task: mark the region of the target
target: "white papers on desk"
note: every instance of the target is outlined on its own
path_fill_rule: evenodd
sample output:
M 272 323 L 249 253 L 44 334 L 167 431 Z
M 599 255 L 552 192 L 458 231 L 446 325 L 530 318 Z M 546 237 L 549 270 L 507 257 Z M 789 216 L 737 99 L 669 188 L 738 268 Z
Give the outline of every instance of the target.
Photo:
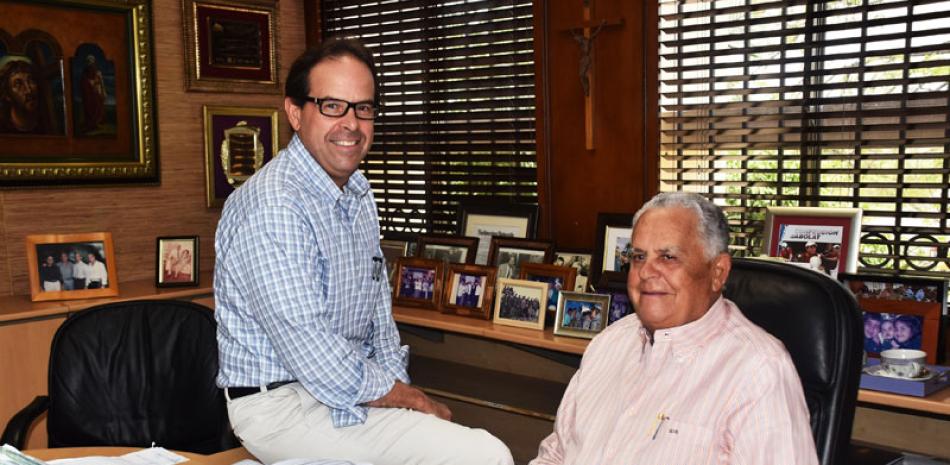
M 283 460 L 275 463 L 272 465 L 373 465 L 367 462 L 353 462 L 340 460 L 326 459 L 302 459 L 298 458 Z M 234 465 L 264 465 L 259 462 L 252 460 L 242 460 L 233 464 Z
M 48 461 L 49 465 L 172 465 L 187 461 L 187 458 L 169 451 L 162 447 L 152 447 L 129 453 L 119 457 L 109 457 L 95 456 L 65 459 L 61 459 Z

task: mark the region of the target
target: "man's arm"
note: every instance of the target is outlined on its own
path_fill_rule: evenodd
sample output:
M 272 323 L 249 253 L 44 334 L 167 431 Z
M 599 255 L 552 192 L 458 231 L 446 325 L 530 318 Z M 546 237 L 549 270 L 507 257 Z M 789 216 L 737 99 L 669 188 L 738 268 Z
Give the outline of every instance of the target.
M 809 415 L 798 377 L 790 360 L 777 363 L 774 358 L 756 369 L 754 377 L 750 377 L 749 398 L 730 416 L 728 429 L 733 438 L 732 457 L 729 463 L 743 465 L 819 465 L 810 426 Z

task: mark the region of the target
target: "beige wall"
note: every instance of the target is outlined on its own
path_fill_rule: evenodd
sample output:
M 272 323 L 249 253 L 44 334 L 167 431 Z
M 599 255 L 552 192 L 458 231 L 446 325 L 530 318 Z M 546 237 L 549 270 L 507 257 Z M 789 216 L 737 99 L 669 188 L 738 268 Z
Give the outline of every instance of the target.
M 201 269 L 210 270 L 213 264 L 213 236 L 220 210 L 205 207 L 205 194 L 202 116 L 202 105 L 267 106 L 280 108 L 282 100 L 279 94 L 268 95 L 185 92 L 181 0 L 153 0 L 152 5 L 155 74 L 156 80 L 161 185 L 145 187 L 98 187 L 1 190 L 0 195 L 0 295 L 29 294 L 24 238 L 28 234 L 51 233 L 111 232 L 114 240 L 119 282 L 154 277 L 155 237 L 169 235 L 199 235 L 201 240 Z M 278 3 L 279 12 L 278 31 L 279 75 L 282 83 L 291 61 L 304 50 L 304 0 L 283 0 Z M 289 139 L 289 128 L 281 112 L 281 147 Z

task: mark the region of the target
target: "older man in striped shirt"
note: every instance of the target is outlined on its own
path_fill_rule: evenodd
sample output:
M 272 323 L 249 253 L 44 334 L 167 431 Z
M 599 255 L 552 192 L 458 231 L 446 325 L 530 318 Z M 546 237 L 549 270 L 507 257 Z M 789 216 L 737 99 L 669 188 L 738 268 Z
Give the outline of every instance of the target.
M 716 464 L 809 465 L 818 463 L 801 384 L 785 346 L 744 317 L 735 304 L 720 295 L 732 266 L 728 250 L 728 225 L 721 209 L 697 194 L 663 193 L 650 200 L 635 216 L 633 223 L 631 266 L 628 276 L 628 292 L 638 312 L 617 322 L 592 341 L 561 402 L 553 433 L 540 444 L 539 455 L 531 465 L 647 464 Z

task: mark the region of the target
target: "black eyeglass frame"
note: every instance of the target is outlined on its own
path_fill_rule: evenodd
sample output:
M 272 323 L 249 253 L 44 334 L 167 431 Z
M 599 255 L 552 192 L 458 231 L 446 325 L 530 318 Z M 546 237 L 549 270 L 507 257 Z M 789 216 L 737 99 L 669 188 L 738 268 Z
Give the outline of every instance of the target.
M 304 96 L 303 100 L 314 103 L 318 107 L 318 111 L 325 116 L 335 118 L 342 118 L 352 109 L 356 118 L 362 120 L 374 120 L 378 114 L 380 108 L 375 102 L 371 101 L 352 102 L 337 98 L 320 98 L 308 96 Z M 322 107 L 322 104 L 328 101 L 338 102 L 347 104 L 343 111 L 343 112 L 338 115 L 329 114 L 325 113 Z M 361 117 L 357 111 L 357 105 L 363 105 L 366 104 L 370 105 L 373 110 L 373 117 L 369 118 Z

